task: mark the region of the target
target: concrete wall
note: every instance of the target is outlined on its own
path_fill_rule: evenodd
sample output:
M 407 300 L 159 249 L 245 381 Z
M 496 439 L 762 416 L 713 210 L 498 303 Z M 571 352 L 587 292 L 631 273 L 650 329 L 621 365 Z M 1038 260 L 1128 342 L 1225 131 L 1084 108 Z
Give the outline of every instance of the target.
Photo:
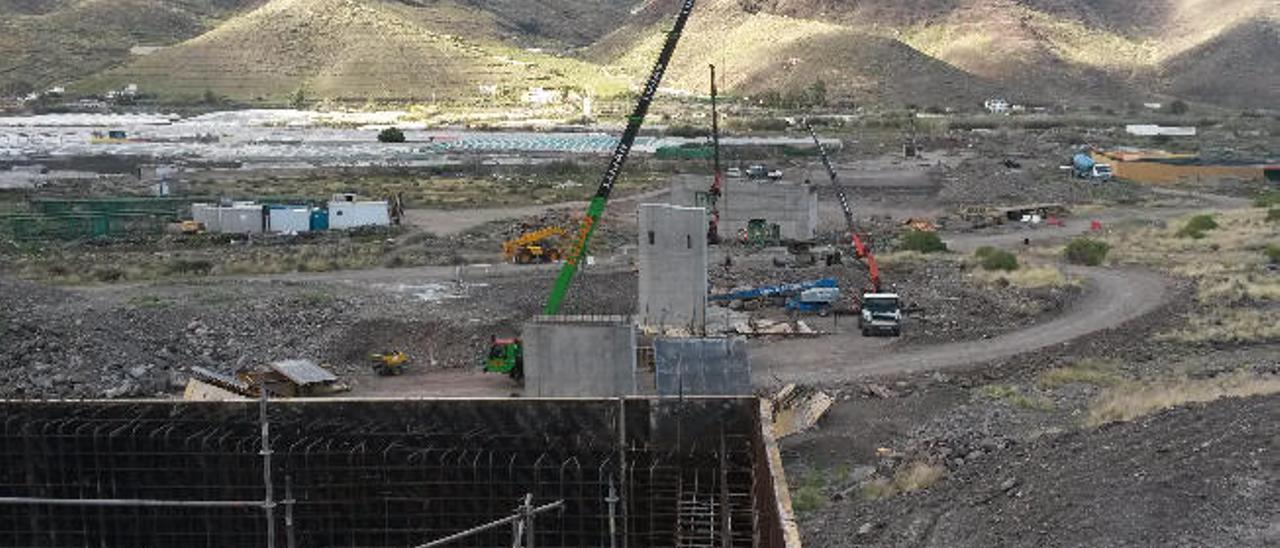
M 726 179 L 723 195 L 719 203 L 721 236 L 725 238 L 736 238 L 740 232 L 745 231 L 751 219 L 765 219 L 769 224 L 779 224 L 782 238 L 802 240 L 812 239 L 818 226 L 818 199 L 816 187 L 808 185 L 738 179 Z M 682 178 L 672 184 L 671 202 L 676 205 L 685 206 L 698 206 L 697 194 L 707 191 L 705 182 Z
M 522 335 L 524 347 L 525 395 L 529 397 L 610 397 L 636 394 L 636 335 L 634 327 L 628 318 L 612 316 L 604 317 L 566 317 L 540 317 L 525 325 Z
M 748 395 L 752 394 L 751 375 L 748 359 L 746 338 L 665 338 L 654 340 L 657 391 L 660 396 L 733 395 Z
M 708 222 L 706 210 L 699 207 L 682 207 L 663 204 L 644 204 L 639 207 L 639 249 L 638 253 L 639 285 L 638 321 L 643 329 L 654 332 L 679 331 L 686 333 L 699 333 L 705 331 L 708 278 L 708 251 L 706 237 Z

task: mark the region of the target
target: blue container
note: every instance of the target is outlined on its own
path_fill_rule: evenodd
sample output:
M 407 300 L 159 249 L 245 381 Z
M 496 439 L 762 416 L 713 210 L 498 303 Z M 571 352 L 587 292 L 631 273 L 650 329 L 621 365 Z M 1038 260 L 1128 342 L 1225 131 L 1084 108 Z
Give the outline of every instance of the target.
M 329 221 L 328 212 L 326 209 L 318 208 L 314 208 L 311 213 L 310 224 L 310 229 L 313 231 L 327 231 L 329 228 Z

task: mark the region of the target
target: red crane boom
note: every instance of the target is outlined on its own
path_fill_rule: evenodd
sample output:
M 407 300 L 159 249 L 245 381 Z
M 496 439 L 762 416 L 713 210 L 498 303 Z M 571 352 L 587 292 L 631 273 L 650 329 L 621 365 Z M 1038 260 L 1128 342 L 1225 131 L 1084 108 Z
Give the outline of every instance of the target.
M 873 293 L 880 293 L 882 286 L 882 282 L 878 265 L 872 252 L 858 233 L 853 212 L 848 200 L 846 192 L 829 158 L 825 149 L 812 126 L 805 119 L 804 124 L 811 136 L 819 152 L 825 168 L 836 191 L 845 219 L 848 233 L 857 258 L 864 263 L 869 273 L 871 289 Z

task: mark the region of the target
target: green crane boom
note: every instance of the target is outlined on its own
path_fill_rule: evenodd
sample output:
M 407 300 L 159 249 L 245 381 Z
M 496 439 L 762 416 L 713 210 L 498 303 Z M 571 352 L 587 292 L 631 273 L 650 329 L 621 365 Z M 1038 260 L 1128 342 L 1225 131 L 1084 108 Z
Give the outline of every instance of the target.
M 587 255 L 590 239 L 604 212 L 609 197 L 638 134 L 695 4 L 695 0 L 685 0 L 672 28 L 667 34 L 665 43 L 633 112 L 628 118 L 628 123 L 601 181 L 598 191 L 590 202 L 576 239 L 560 272 L 544 309 L 545 315 L 555 315 L 559 313 L 567 292 L 580 265 Z

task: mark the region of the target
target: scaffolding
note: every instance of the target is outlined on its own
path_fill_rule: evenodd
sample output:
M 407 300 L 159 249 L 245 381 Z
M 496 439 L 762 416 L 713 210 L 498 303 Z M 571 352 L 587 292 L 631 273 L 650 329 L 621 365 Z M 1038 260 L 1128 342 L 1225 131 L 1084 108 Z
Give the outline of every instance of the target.
M 411 401 L 254 404 L 250 402 L 0 403 L 0 546 L 200 546 L 223 548 L 246 546 L 419 546 L 509 515 L 514 502 L 530 509 L 556 504 L 556 511 L 537 518 L 537 530 L 527 532 L 528 547 L 623 546 L 751 547 L 769 545 L 761 528 L 751 414 L 725 400 L 680 400 L 444 402 Z M 513 532 L 496 526 L 453 541 L 449 546 L 511 546 Z M 283 527 L 277 527 L 276 504 L 284 505 Z M 272 497 L 283 488 L 284 501 Z

